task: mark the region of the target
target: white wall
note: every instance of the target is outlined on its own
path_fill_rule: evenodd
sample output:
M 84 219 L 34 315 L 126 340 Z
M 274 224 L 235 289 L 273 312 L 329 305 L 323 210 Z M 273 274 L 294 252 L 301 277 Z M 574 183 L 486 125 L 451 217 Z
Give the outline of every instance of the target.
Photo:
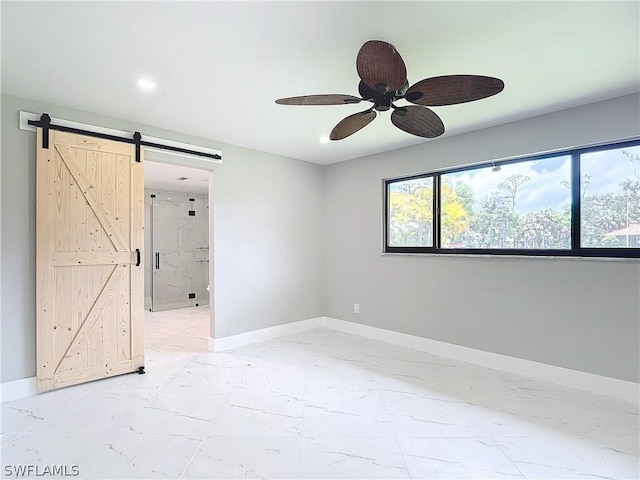
M 215 165 L 213 177 L 214 268 L 215 320 L 211 330 L 217 338 L 322 315 L 322 262 L 321 223 L 322 167 L 313 164 L 120 120 L 60 107 L 22 98 L 1 95 L 2 126 L 1 204 L 1 327 L 2 333 L 1 382 L 35 376 L 35 134 L 18 129 L 19 111 L 46 112 L 56 117 L 123 130 L 140 131 L 144 134 L 211 147 L 223 151 L 223 165 Z
M 382 256 L 382 179 L 543 151 L 608 141 L 640 135 L 640 95 L 632 95 L 470 133 L 432 141 L 416 146 L 331 165 L 325 168 L 325 276 L 324 311 L 327 316 L 502 354 L 635 382 L 639 382 L 640 264 L 636 261 L 619 262 L 569 259 Z M 354 302 L 360 303 L 360 314 L 353 314 Z

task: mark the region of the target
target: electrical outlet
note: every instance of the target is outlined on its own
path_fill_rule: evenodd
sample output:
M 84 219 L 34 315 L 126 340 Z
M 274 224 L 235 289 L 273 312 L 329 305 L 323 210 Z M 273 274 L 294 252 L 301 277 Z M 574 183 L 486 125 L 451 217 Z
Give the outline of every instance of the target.
M 354 303 L 354 313 L 359 314 L 360 312 L 360 307 L 359 303 Z

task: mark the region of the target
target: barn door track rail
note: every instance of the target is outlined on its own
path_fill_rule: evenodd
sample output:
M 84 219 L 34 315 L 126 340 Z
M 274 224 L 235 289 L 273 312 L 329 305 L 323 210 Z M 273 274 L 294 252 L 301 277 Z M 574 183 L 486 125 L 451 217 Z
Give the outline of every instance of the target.
M 49 130 L 55 130 L 110 140 L 136 145 L 135 146 L 136 154 L 135 162 L 140 162 L 140 147 L 144 146 L 186 154 L 209 158 L 216 160 L 221 160 L 221 156 L 218 154 L 204 152 L 158 143 L 142 140 L 142 136 L 140 132 L 134 132 L 132 138 L 123 137 L 66 126 L 51 123 L 51 118 L 47 113 L 43 113 L 38 120 L 29 120 L 27 124 L 37 127 L 42 128 L 43 132 L 42 140 L 44 149 L 49 149 Z

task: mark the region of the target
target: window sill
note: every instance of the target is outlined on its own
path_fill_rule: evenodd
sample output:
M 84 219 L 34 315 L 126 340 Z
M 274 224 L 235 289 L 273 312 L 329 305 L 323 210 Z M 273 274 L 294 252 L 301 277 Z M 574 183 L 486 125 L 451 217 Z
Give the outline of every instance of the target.
M 599 262 L 614 262 L 635 263 L 640 264 L 640 258 L 618 257 L 603 257 L 581 256 L 528 255 L 517 255 L 483 254 L 471 253 L 467 254 L 463 253 L 412 253 L 390 252 L 381 252 L 380 256 L 399 257 L 443 258 L 441 257 L 462 259 L 473 258 L 490 258 L 507 259 L 552 260 L 586 261 L 590 262 L 594 261 Z

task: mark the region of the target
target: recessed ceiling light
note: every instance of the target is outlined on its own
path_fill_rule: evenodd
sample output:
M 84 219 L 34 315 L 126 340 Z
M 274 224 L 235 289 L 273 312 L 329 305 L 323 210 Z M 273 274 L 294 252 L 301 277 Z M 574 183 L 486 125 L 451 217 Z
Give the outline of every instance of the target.
M 330 140 L 330 138 L 326 136 L 321 136 L 323 137 L 320 137 L 319 142 L 325 144 L 323 143 L 328 143 Z
M 156 82 L 152 80 L 149 78 L 142 78 L 138 79 L 137 84 L 139 89 L 145 92 L 152 92 L 156 90 L 157 86 Z

